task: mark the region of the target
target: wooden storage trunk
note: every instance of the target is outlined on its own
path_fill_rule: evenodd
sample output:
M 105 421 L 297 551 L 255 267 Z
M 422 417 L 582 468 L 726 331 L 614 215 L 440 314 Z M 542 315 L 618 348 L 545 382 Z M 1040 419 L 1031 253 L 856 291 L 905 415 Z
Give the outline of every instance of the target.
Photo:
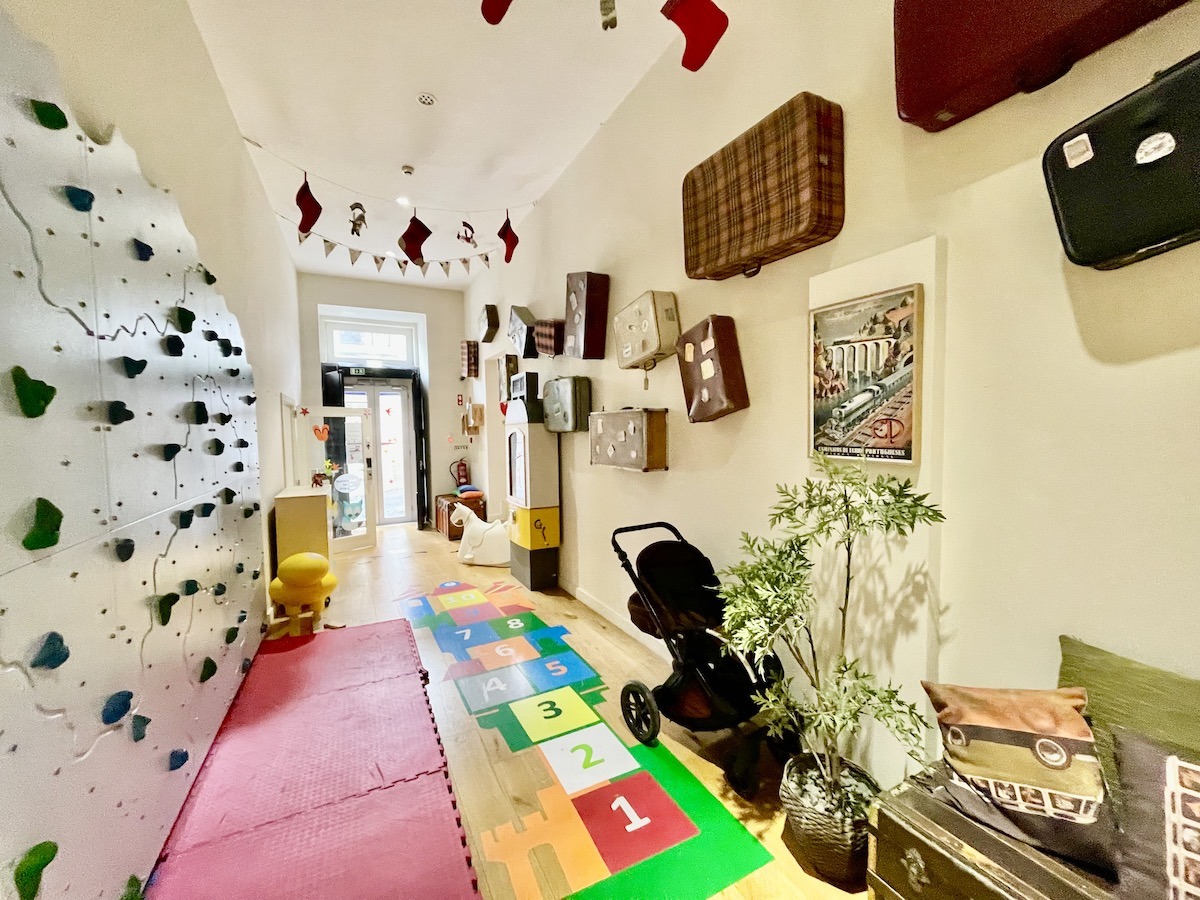
M 712 421 L 750 406 L 734 320 L 726 316 L 710 316 L 681 336 L 677 344 L 681 377 L 689 419 L 692 423 Z
M 589 378 L 580 376 L 571 376 L 552 379 L 546 383 L 543 400 L 544 420 L 547 430 L 554 433 L 564 433 L 588 430 L 588 417 L 591 411 L 591 382 Z
M 674 355 L 680 327 L 676 296 L 671 292 L 651 291 L 643 294 L 615 315 L 613 321 L 614 333 L 618 351 L 618 363 L 621 368 L 651 368 L 659 361 Z
M 567 293 L 565 314 L 566 330 L 564 348 L 565 355 L 576 358 L 591 359 L 604 359 L 608 322 L 610 280 L 608 275 L 587 272 L 571 273 L 567 278 Z
M 687 174 L 683 186 L 683 208 L 686 274 L 693 279 L 722 280 L 738 274 L 755 275 L 762 266 L 834 239 L 840 231 L 844 220 L 843 117 L 841 106 L 811 93 L 801 93 Z
M 562 355 L 564 349 L 565 333 L 565 321 L 561 319 L 542 319 L 535 322 L 535 344 L 540 355 L 555 356 Z
M 493 341 L 499 329 L 499 311 L 497 306 L 493 304 L 485 304 L 481 310 L 478 322 L 479 342 L 484 343 L 489 343 Z
M 617 411 L 592 413 L 589 418 L 590 461 L 592 465 L 611 466 L 639 471 L 664 470 L 668 469 L 667 440 L 667 409 L 625 409 Z
M 479 377 L 479 342 L 471 340 L 463 340 L 460 345 L 461 357 L 461 378 Z
M 437 530 L 443 534 L 448 540 L 456 541 L 461 539 L 463 531 L 461 527 L 454 524 L 449 520 L 456 504 L 460 503 L 470 508 L 482 519 L 486 522 L 486 503 L 484 499 L 463 499 L 454 494 L 447 494 L 435 496 L 436 521 Z

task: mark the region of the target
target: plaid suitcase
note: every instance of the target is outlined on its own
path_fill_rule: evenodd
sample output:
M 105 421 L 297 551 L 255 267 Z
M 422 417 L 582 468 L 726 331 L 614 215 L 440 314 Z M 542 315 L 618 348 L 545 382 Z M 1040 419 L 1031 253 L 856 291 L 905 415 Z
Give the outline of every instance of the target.
M 489 343 L 493 341 L 499 329 L 499 311 L 497 306 L 492 304 L 486 304 L 482 307 L 478 320 L 478 340 L 482 343 Z
M 568 274 L 567 279 L 567 292 L 565 316 L 566 328 L 564 351 L 567 356 L 585 359 L 604 359 L 607 334 L 610 280 L 608 275 L 585 272 Z
M 535 318 L 532 313 L 527 307 L 515 305 L 511 307 L 507 333 L 517 351 L 518 355 L 526 359 L 532 359 L 538 356 L 535 341 Z
M 470 378 L 479 377 L 479 342 L 471 340 L 465 340 L 460 343 L 461 365 L 461 378 Z
M 535 322 L 535 345 L 539 354 L 547 356 L 556 356 L 563 354 L 565 339 L 565 321 L 561 319 L 540 319 Z
M 810 93 L 803 92 L 688 173 L 683 184 L 683 208 L 686 272 L 691 279 L 723 280 L 737 274 L 752 276 L 769 263 L 832 240 L 840 231 L 844 222 L 843 116 L 841 106 Z
M 894 10 L 896 99 L 899 118 L 931 132 L 941 131 L 1018 93 L 1036 91 L 1064 75 L 1074 63 L 1171 10 L 1187 0 L 976 0 L 968 4 L 957 0 L 896 0 Z
M 1043 169 L 1066 255 L 1074 264 L 1112 270 L 1200 239 L 1200 53 L 1157 75 L 1154 81 L 1069 130 L 1051 143 L 1043 158 Z
M 546 383 L 543 396 L 544 420 L 546 430 L 555 433 L 564 433 L 588 430 L 588 417 L 591 410 L 591 382 L 589 378 L 580 376 L 554 378 Z
M 680 336 L 677 345 L 680 362 L 680 371 L 689 419 L 692 423 L 713 421 L 750 405 L 734 320 L 726 316 L 710 316 Z

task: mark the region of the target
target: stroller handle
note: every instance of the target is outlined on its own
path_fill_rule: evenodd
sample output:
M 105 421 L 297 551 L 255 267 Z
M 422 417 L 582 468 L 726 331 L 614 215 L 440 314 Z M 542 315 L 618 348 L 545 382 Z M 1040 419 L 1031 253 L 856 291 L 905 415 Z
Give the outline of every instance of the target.
M 612 546 L 623 567 L 628 567 L 629 563 L 628 555 L 619 544 L 618 535 L 648 530 L 661 529 L 669 531 L 679 541 L 687 543 L 677 528 L 669 523 L 661 521 L 617 528 L 612 534 L 611 540 Z

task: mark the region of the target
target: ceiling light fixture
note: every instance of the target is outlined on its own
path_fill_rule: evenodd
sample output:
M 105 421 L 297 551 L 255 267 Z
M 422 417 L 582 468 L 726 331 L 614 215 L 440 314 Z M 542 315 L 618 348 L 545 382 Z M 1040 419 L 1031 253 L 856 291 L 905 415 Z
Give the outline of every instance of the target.
M 385 256 L 392 258 L 394 258 L 396 254 L 392 251 L 389 250 L 385 252 Z
M 395 202 L 400 205 L 407 206 L 411 205 L 409 198 L 402 196 L 396 198 Z

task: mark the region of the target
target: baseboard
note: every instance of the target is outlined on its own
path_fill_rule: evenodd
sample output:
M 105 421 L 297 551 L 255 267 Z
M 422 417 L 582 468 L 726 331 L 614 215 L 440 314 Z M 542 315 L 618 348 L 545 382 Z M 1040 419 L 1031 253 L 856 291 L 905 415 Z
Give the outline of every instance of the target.
M 576 585 L 571 584 L 562 579 L 560 574 L 559 587 L 574 598 L 584 604 L 660 658 L 669 662 L 671 658 L 664 642 L 647 635 L 636 628 L 629 619 L 625 609 L 615 610 Z

